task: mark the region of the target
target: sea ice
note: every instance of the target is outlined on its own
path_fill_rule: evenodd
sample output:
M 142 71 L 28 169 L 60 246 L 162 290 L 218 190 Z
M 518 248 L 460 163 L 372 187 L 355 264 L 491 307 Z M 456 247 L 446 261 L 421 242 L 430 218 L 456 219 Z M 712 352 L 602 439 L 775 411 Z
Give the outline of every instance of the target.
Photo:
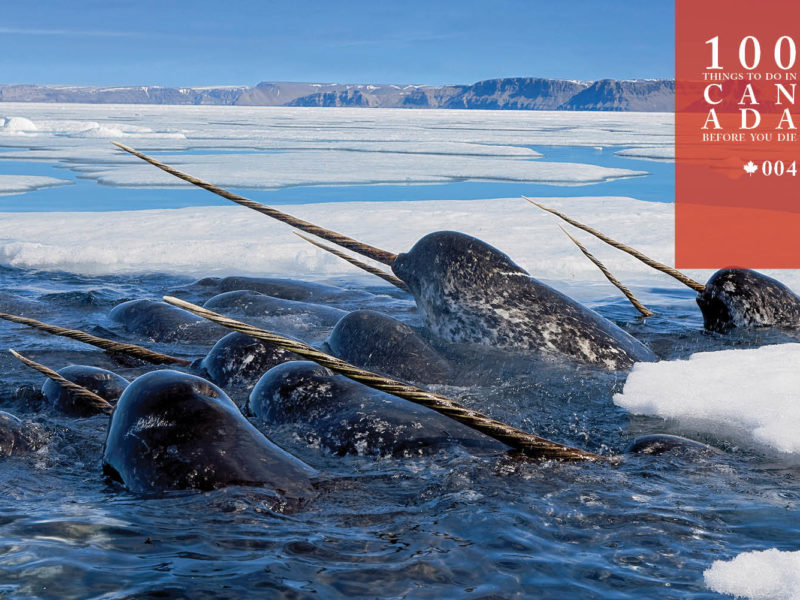
M 756 349 L 741 349 L 696 353 L 687 360 L 638 363 L 629 374 L 622 393 L 614 395 L 614 403 L 634 413 L 674 419 L 691 427 L 721 437 L 731 437 L 786 453 L 800 453 L 800 405 L 797 401 L 797 390 L 800 386 L 800 373 L 796 366 L 800 358 L 800 343 L 764 346 Z
M 674 117 L 670 114 L 549 112 L 539 111 L 440 111 L 385 109 L 44 104 L 3 103 L 0 108 L 5 114 L 25 118 L 37 128 L 19 149 L 19 138 L 0 138 L 0 144 L 14 148 L 0 153 L 4 159 L 52 161 L 108 185 L 182 185 L 176 180 L 114 148 L 104 136 L 121 132 L 125 142 L 146 152 L 165 151 L 162 160 L 219 184 L 234 187 L 271 187 L 283 185 L 363 184 L 368 182 L 425 183 L 472 179 L 580 184 L 634 175 L 637 171 L 547 160 L 547 146 L 622 147 L 654 147 L 672 144 Z M 288 227 L 234 205 L 224 207 L 138 212 L 5 214 L 0 222 L 0 261 L 22 267 L 62 269 L 86 273 L 163 271 L 196 275 L 223 273 L 325 277 L 354 276 L 354 268 L 294 237 Z M 473 201 L 369 202 L 293 205 L 286 211 L 391 250 L 404 251 L 427 232 L 450 228 L 474 234 L 503 250 L 538 277 L 560 282 L 596 282 L 613 295 L 617 293 L 559 230 L 556 219 L 516 198 Z M 624 198 L 588 197 L 545 201 L 663 261 L 672 262 L 673 206 Z M 667 277 L 649 270 L 633 259 L 579 234 L 588 247 L 629 285 L 676 285 Z M 119 190 L 119 203 L 125 203 L 125 190 Z
M 668 146 L 638 147 L 620 150 L 615 152 L 616 155 L 632 158 L 638 158 L 654 160 L 675 160 L 675 149 L 673 145 Z
M 23 117 L 14 117 L 4 118 L 0 117 L 0 134 L 9 135 L 17 135 L 35 131 L 39 128 L 30 120 Z
M 461 180 L 534 182 L 567 185 L 585 184 L 646 174 L 641 172 L 583 164 L 509 159 L 497 157 L 458 156 L 438 154 L 427 155 L 406 153 L 364 152 L 354 158 L 352 152 L 318 151 L 241 154 L 215 154 L 196 156 L 177 156 L 164 159 L 172 166 L 224 187 L 271 188 L 304 185 L 393 184 L 442 183 Z M 86 177 L 92 178 L 103 184 L 124 187 L 173 187 L 190 185 L 133 157 L 127 164 L 104 169 L 88 166 L 75 167 Z
M 108 141 L 119 138 L 144 151 L 170 151 L 165 161 L 201 170 L 198 174 L 224 186 L 269 188 L 279 186 L 384 183 L 441 183 L 456 180 L 520 181 L 559 184 L 586 184 L 643 173 L 624 169 L 611 169 L 589 164 L 571 164 L 529 160 L 542 156 L 531 146 L 652 146 L 672 142 L 672 114 L 573 113 L 534 111 L 445 111 L 382 109 L 112 105 L 42 104 L 0 103 L 10 122 L 29 124 L 22 128 L 15 126 L 0 137 L 0 146 L 19 146 L 22 138 L 29 149 L 1 153 L 2 158 L 17 160 L 47 160 L 60 163 L 107 185 L 168 186 L 181 184 L 120 154 Z M 78 169 L 77 164 L 96 167 Z
M 178 132 L 168 132 L 164 131 L 154 132 L 146 128 L 135 128 L 116 125 L 112 125 L 93 123 L 84 129 L 71 133 L 71 137 L 82 138 L 94 138 L 107 139 L 130 138 L 138 138 L 151 139 L 156 138 L 185 139 L 185 134 Z
M 728 561 L 716 561 L 704 573 L 705 584 L 714 591 L 752 600 L 798 600 L 800 596 L 800 551 L 789 552 L 771 549 L 763 551 L 745 552 Z
M 0 262 L 26 268 L 59 269 L 83 273 L 160 272 L 206 275 L 225 273 L 321 278 L 359 275 L 359 270 L 292 235 L 292 228 L 234 204 L 227 206 L 162 210 L 85 213 L 4 213 L 0 219 Z M 425 234 L 442 229 L 458 230 L 479 237 L 503 251 L 538 278 L 561 282 L 598 282 L 612 297 L 619 294 L 558 228 L 559 220 L 518 198 L 463 201 L 350 202 L 281 206 L 286 212 L 394 252 L 406 251 Z M 577 198 L 541 199 L 544 203 L 579 218 L 665 262 L 673 261 L 673 206 L 624 198 L 583 197 Z M 630 285 L 680 286 L 670 278 L 580 232 L 572 232 L 621 279 Z M 689 272 L 703 281 L 703 272 Z M 186 194 L 208 194 L 200 189 Z
M 0 195 L 21 194 L 38 189 L 71 184 L 71 181 L 44 176 L 3 175 L 0 175 Z

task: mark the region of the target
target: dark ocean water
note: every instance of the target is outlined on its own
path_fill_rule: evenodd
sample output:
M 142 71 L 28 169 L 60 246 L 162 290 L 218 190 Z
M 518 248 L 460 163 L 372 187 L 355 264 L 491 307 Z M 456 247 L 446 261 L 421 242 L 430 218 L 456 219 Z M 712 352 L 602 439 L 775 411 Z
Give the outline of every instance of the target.
M 0 461 L 0 597 L 17 598 L 462 598 L 717 598 L 703 583 L 702 573 L 714 560 L 729 558 L 741 552 L 770 548 L 795 550 L 800 532 L 800 467 L 775 456 L 708 436 L 700 440 L 722 449 L 720 454 L 631 456 L 618 465 L 526 461 L 503 454 L 477 455 L 453 446 L 426 457 L 336 456 L 308 444 L 287 425 L 263 430 L 272 440 L 326 474 L 313 501 L 287 514 L 271 510 L 271 497 L 257 488 L 233 487 L 206 493 L 184 492 L 145 498 L 102 480 L 101 457 L 108 416 L 74 419 L 56 413 L 20 386 L 41 387 L 44 378 L 0 351 L 0 408 L 39 425 L 49 441 L 38 451 Z M 620 453 L 635 436 L 650 432 L 684 433 L 675 422 L 631 416 L 611 402 L 612 393 L 621 389 L 625 377 L 562 365 L 527 364 L 494 355 L 479 361 L 480 382 L 470 387 L 436 386 L 436 390 L 504 421 L 555 440 L 608 455 Z M 158 298 L 189 281 L 160 275 L 94 277 L 0 268 L 0 310 L 138 343 L 187 358 L 203 356 L 209 345 L 159 344 L 126 333 L 106 316 L 115 303 L 134 298 Z M 643 323 L 623 301 L 600 301 L 594 307 L 651 345 L 662 358 L 682 357 L 699 350 L 757 345 L 787 339 L 771 332 L 744 337 L 705 334 L 691 293 L 671 289 L 655 290 L 663 300 L 650 306 L 659 315 Z M 122 365 L 93 348 L 1 321 L 0 347 L 12 347 L 55 369 L 74 363 L 102 366 L 132 378 L 154 367 Z M 369 305 L 417 324 L 412 304 L 389 288 L 373 287 L 371 299 L 337 303 L 344 310 Z M 324 339 L 325 330 L 308 330 L 305 338 Z M 233 389 L 230 396 L 241 405 L 245 396 Z

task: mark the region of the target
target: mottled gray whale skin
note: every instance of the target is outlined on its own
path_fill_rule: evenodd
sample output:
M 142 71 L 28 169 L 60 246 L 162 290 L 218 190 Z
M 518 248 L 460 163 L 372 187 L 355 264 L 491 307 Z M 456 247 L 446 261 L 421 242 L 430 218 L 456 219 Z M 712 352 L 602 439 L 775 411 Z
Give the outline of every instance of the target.
M 249 395 L 248 410 L 255 420 L 270 425 L 291 424 L 292 430 L 312 444 L 338 455 L 416 456 L 434 452 L 447 445 L 456 444 L 483 452 L 502 452 L 508 450 L 507 446 L 431 410 L 379 391 L 373 390 L 308 361 L 293 361 L 274 367 L 261 378 Z
M 111 419 L 103 455 L 103 471 L 108 478 L 121 482 L 133 493 L 151 493 L 186 489 L 209 490 L 231 485 L 248 485 L 269 488 L 283 498 L 301 500 L 312 496 L 311 479 L 318 475 L 315 470 L 271 442 L 242 416 L 235 404 L 218 387 L 196 376 L 170 370 L 149 372 L 135 380 L 121 396 Z
M 239 290 L 247 290 L 256 291 L 274 297 L 288 300 L 318 303 L 332 303 L 371 299 L 372 295 L 367 292 L 347 289 L 329 285 L 288 279 L 232 276 L 221 278 L 211 277 L 202 279 L 174 291 L 178 296 L 192 293 L 204 295 L 208 297 L 222 293 Z
M 223 387 L 241 385 L 251 388 L 263 374 L 276 365 L 292 360 L 301 360 L 300 356 L 277 347 L 264 341 L 256 339 L 238 332 L 232 332 L 219 340 L 198 364 L 214 383 Z
M 347 313 L 343 310 L 318 304 L 284 299 L 272 297 L 259 292 L 248 290 L 237 290 L 216 295 L 204 303 L 205 308 L 233 317 L 242 316 L 247 317 L 280 318 L 295 319 L 302 322 L 303 327 L 332 327 Z
M 447 342 L 480 344 L 513 351 L 536 352 L 562 356 L 610 370 L 627 369 L 635 362 L 656 360 L 654 353 L 645 345 L 600 315 L 532 277 L 502 252 L 476 238 L 457 232 L 444 231 L 430 234 L 418 241 L 410 251 L 399 255 L 392 266 L 393 272 L 409 286 L 426 325 L 432 334 Z
M 129 384 L 128 380 L 108 370 L 96 367 L 81 365 L 72 365 L 59 370 L 58 373 L 66 379 L 83 387 L 96 394 L 114 405 Z M 48 378 L 43 385 L 42 392 L 50 404 L 57 410 L 70 416 L 81 417 L 88 417 L 102 412 L 100 408 L 75 399 L 69 390 L 65 390 L 60 384 Z
M 442 356 L 409 326 L 387 315 L 369 310 L 356 310 L 341 318 L 325 343 L 333 355 L 359 367 L 405 381 L 423 383 L 447 383 L 453 380 L 453 369 L 446 359 Z
M 152 300 L 143 299 L 124 302 L 114 307 L 109 315 L 112 320 L 123 325 L 126 331 L 133 333 L 161 342 L 182 341 L 196 343 L 214 343 L 226 334 L 226 329 L 184 310 L 166 303 Z
M 4 458 L 12 455 L 34 451 L 45 440 L 42 431 L 36 426 L 32 424 L 24 422 L 15 416 L 7 412 L 0 411 L 0 458 Z
M 707 330 L 722 333 L 738 328 L 757 328 L 772 327 L 788 329 L 800 329 L 800 298 L 785 285 L 770 277 L 749 269 L 728 268 L 719 270 L 709 279 L 703 292 L 698 293 L 697 301 L 704 318 L 704 325 Z

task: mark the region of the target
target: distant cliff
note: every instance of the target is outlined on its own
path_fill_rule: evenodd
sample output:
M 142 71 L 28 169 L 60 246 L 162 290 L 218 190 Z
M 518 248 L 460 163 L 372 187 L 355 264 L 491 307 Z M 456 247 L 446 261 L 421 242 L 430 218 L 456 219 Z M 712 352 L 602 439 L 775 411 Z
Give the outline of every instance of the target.
M 244 87 L 197 88 L 172 88 L 153 86 L 119 87 L 48 86 L 36 85 L 0 85 L 0 102 L 41 102 L 123 104 L 209 104 L 222 105 L 235 104 L 241 93 L 250 88 Z
M 675 84 L 673 80 L 648 80 L 618 81 L 605 79 L 595 82 L 573 96 L 562 104 L 559 109 L 566 110 L 651 111 L 660 111 L 665 112 L 674 110 L 674 102 Z
M 645 80 L 602 80 L 591 82 L 536 78 L 503 78 L 483 81 L 470 85 L 430 86 L 411 85 L 333 84 L 278 82 L 263 82 L 254 87 L 227 87 L 173 88 L 153 86 L 121 87 L 96 87 L 29 85 L 0 85 L 0 102 L 56 102 L 203 105 L 282 106 L 416 108 L 516 110 L 674 111 L 674 81 L 665 79 Z

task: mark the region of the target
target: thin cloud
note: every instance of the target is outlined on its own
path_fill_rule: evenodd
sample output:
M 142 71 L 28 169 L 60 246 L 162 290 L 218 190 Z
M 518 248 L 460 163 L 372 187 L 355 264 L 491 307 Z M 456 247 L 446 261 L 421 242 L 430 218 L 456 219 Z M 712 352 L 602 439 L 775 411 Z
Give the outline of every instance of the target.
M 98 37 L 146 37 L 148 34 L 141 32 L 133 32 L 102 30 L 78 30 L 56 29 L 21 28 L 7 27 L 0 27 L 0 34 L 21 35 L 56 36 L 76 36 L 83 37 L 87 36 Z

